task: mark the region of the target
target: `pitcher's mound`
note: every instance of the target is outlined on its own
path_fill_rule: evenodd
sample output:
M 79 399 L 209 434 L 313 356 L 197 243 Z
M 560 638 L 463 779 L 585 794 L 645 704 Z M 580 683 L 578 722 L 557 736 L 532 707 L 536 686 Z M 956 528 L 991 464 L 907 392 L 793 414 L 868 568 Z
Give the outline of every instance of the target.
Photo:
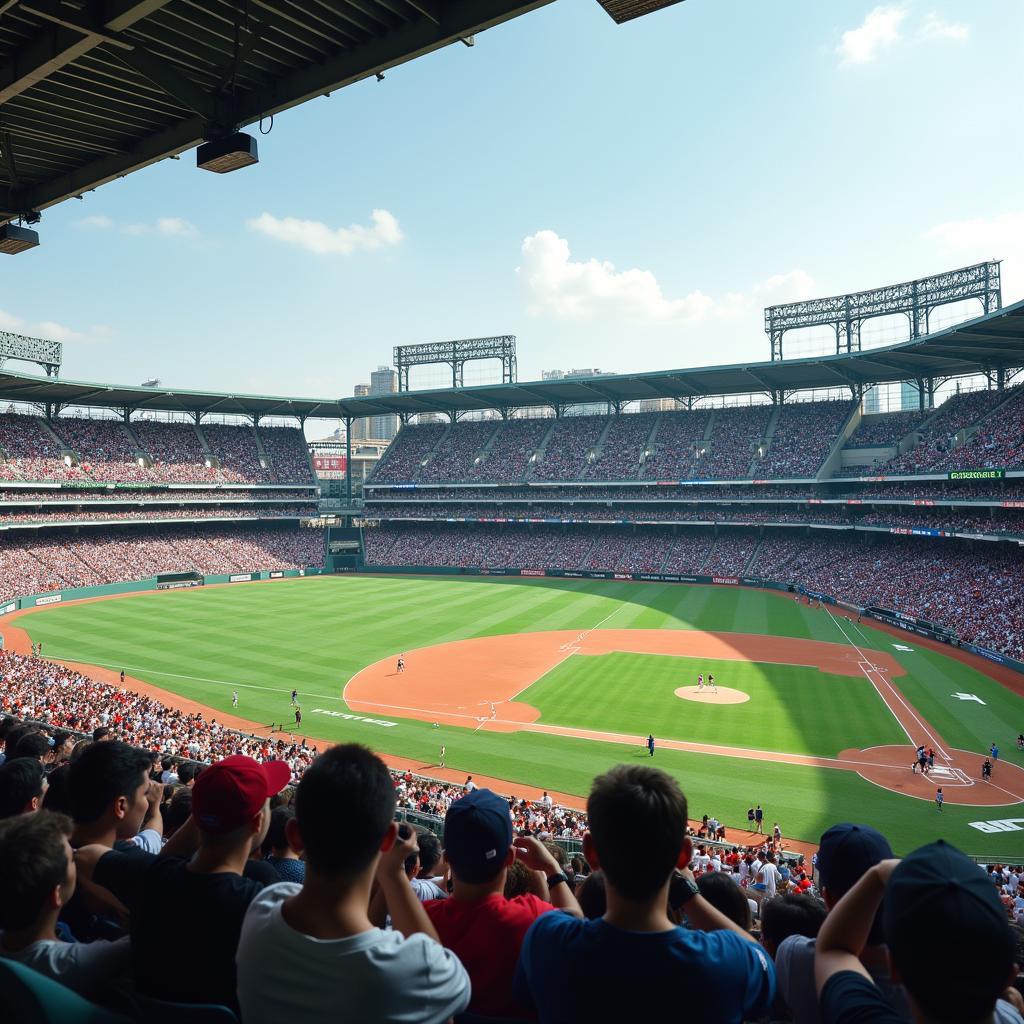
M 691 685 L 678 688 L 674 691 L 675 695 L 683 699 L 712 704 L 737 704 L 747 702 L 750 698 L 748 694 L 742 691 L 726 687 L 718 687 L 716 692 L 706 687 L 700 690 L 695 686 Z

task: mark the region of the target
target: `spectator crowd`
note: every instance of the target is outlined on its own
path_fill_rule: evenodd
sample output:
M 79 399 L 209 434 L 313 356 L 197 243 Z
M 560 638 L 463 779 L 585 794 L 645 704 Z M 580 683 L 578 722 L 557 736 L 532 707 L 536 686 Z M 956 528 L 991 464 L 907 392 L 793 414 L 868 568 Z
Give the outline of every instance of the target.
M 4 1002 L 17 1016 L 26 972 L 34 972 L 33 999 L 57 1019 L 102 1019 L 75 997 L 94 1000 L 132 1020 L 189 1019 L 190 1010 L 250 1024 L 294 1019 L 429 1022 L 625 1020 L 647 1007 L 685 1006 L 685 1017 L 708 1024 L 771 1021 L 834 1024 L 1020 1022 L 1021 867 L 1001 864 L 981 867 L 941 840 L 897 859 L 885 837 L 870 826 L 840 822 L 822 834 L 814 865 L 781 855 L 775 837 L 744 848 L 713 842 L 721 824 L 706 815 L 695 836 L 686 797 L 675 780 L 652 766 L 618 765 L 592 781 L 585 815 L 554 808 L 547 794 L 532 806 L 467 782 L 460 788 L 396 773 L 365 747 L 248 746 L 226 731 L 218 738 L 212 763 L 177 762 L 153 749 L 170 736 L 160 709 L 98 693 L 99 704 L 126 713 L 85 740 L 4 717 L 0 725 L 0 961 L 19 984 L 5 984 Z M 438 817 L 440 834 L 398 820 L 412 807 Z M 581 854 L 570 857 L 553 838 L 558 829 L 581 837 Z M 4 682 L 34 670 L 4 658 Z M 172 970 L 166 958 L 188 949 L 188 970 Z

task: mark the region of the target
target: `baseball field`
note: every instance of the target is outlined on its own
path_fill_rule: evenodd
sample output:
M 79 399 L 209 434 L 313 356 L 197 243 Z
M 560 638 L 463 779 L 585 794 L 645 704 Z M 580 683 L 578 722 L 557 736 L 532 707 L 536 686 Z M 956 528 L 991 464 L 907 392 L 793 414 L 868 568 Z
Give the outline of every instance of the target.
M 1015 743 L 1024 726 L 1024 682 L 982 662 L 850 619 L 846 613 L 796 602 L 791 595 L 730 587 L 555 579 L 336 576 L 182 590 L 52 606 L 0 624 L 6 640 L 22 628 L 51 658 L 83 663 L 164 691 L 161 699 L 199 702 L 216 719 L 267 730 L 274 725 L 318 741 L 356 740 L 436 775 L 443 744 L 447 777 L 486 776 L 503 782 L 508 793 L 526 785 L 584 797 L 594 776 L 615 762 L 647 760 L 677 776 L 689 798 L 691 816 L 714 815 L 729 825 L 745 825 L 747 808 L 760 802 L 768 824 L 778 821 L 785 835 L 814 842 L 827 825 L 842 820 L 868 821 L 886 832 L 899 853 L 940 835 L 977 856 L 1024 860 L 1024 756 Z M 918 743 L 935 750 L 934 768 L 927 777 L 910 770 Z M 981 780 L 981 765 L 993 742 L 1001 749 L 990 783 Z M 288 694 L 297 687 L 303 718 L 297 730 Z M 656 739 L 653 762 L 644 743 L 649 733 Z M 933 801 L 939 785 L 946 796 L 943 811 Z

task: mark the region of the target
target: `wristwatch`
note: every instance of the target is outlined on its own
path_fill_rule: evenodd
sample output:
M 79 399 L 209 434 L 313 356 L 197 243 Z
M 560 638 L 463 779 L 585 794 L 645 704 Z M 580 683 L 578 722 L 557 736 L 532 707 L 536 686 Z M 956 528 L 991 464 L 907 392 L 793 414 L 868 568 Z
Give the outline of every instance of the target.
M 547 885 L 549 890 L 562 883 L 568 884 L 568 878 L 563 872 L 558 872 L 547 877 Z
M 688 904 L 695 896 L 699 895 L 700 891 L 699 887 L 693 880 L 681 877 L 676 877 L 672 886 L 672 894 L 673 898 L 671 904 L 673 909 L 677 910 Z

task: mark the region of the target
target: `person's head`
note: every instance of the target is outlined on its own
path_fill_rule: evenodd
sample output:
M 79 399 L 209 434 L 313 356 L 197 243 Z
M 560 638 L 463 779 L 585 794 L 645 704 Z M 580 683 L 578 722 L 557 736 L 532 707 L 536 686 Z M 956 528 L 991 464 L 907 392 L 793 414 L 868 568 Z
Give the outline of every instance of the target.
M 57 730 L 53 736 L 52 759 L 54 763 L 59 763 L 67 759 L 70 755 L 74 747 L 75 741 L 74 735 L 66 730 Z
M 429 831 L 422 831 L 418 837 L 420 868 L 420 877 L 425 878 L 433 877 L 436 873 L 436 869 L 441 860 L 442 853 L 440 840 L 435 834 Z
M 85 737 L 78 740 L 74 745 L 69 758 L 69 762 L 73 763 L 77 761 L 94 742 L 91 738 Z
M 283 807 L 289 807 L 293 804 L 295 790 L 293 786 L 289 785 L 282 789 L 280 793 L 274 795 L 271 799 L 271 807 L 272 811 Z
M 274 808 L 271 812 L 269 827 L 263 845 L 263 854 L 284 855 L 291 852 L 286 832 L 287 823 L 295 817 L 294 809 L 288 806 Z
M 184 785 L 190 786 L 199 774 L 200 766 L 194 762 L 188 761 L 181 763 L 178 767 L 177 771 L 179 782 Z
M 885 935 L 894 981 L 902 982 L 912 1002 L 928 1020 L 942 1023 L 988 1021 L 996 1001 L 1016 975 L 1015 942 L 1000 900 L 982 870 L 959 851 L 941 840 L 914 851 L 897 865 L 887 885 L 882 909 Z
M 504 884 L 503 872 L 514 860 L 512 825 L 508 802 L 487 788 L 474 790 L 450 805 L 445 817 L 444 840 L 445 854 L 455 879 L 468 885 Z
M 710 872 L 700 876 L 696 881 L 701 894 L 708 902 L 728 918 L 745 930 L 749 931 L 752 923 L 750 906 L 746 892 L 731 877 L 720 872 Z
M 46 781 L 42 765 L 38 759 L 25 757 L 7 760 L 0 767 L 0 819 L 6 819 L 25 813 L 37 811 L 41 806 L 46 786 Z
M 46 783 L 42 803 L 44 809 L 61 813 L 71 816 L 69 789 L 71 766 L 69 762 L 64 762 L 52 770 L 46 777 Z
M 163 812 L 164 834 L 168 838 L 189 820 L 192 814 L 192 790 L 186 786 L 177 785 Z
M 817 864 L 819 887 L 826 907 L 829 911 L 856 883 L 870 868 L 894 855 L 889 842 L 881 833 L 867 825 L 841 823 L 831 827 L 821 836 Z M 868 938 L 869 945 L 879 945 L 883 942 L 880 913 L 876 918 Z
M 51 737 L 41 732 L 33 732 L 22 736 L 12 753 L 13 758 L 32 758 L 38 760 L 40 764 L 49 763 L 52 759 L 53 749 Z
M 508 867 L 505 877 L 503 895 L 508 899 L 527 894 L 530 890 L 530 871 L 521 861 L 515 860 Z
M 76 873 L 73 855 L 68 839 L 71 833 L 71 820 L 64 815 L 43 811 L 37 814 L 25 814 L 0 822 L 0 885 L 4 891 L 0 903 L 0 930 L 14 932 L 23 931 L 37 925 L 50 914 L 55 920 L 58 910 L 67 903 L 75 889 Z
M 691 858 L 692 844 L 686 833 L 688 812 L 686 799 L 675 780 L 661 770 L 644 766 L 618 765 L 594 781 L 587 803 L 589 831 L 584 838 L 584 852 L 592 868 L 603 870 L 607 887 L 629 900 L 646 901 L 656 898 L 667 885 L 674 869 L 686 866 Z
M 295 817 L 286 827 L 292 849 L 304 853 L 308 873 L 324 876 L 358 877 L 374 870 L 381 852 L 391 848 L 398 832 L 393 819 L 396 806 L 394 787 L 387 766 L 366 747 L 356 744 L 343 744 L 331 748 L 317 758 L 302 776 L 294 796 Z
M 558 864 L 560 870 L 564 871 L 566 867 L 568 859 L 565 849 L 557 843 L 550 839 L 543 841 L 543 846 L 550 852 Z
M 137 834 L 148 809 L 147 795 L 151 757 L 149 752 L 119 741 L 93 743 L 73 764 L 69 780 L 69 798 L 75 825 L 106 825 L 115 828 L 118 839 L 128 839 Z
M 778 896 L 761 904 L 761 916 L 762 943 L 773 958 L 780 943 L 793 934 L 815 939 L 827 913 L 824 903 L 805 893 L 793 893 Z
M 100 742 L 109 741 L 113 740 L 111 728 L 101 726 L 94 729 L 93 731 L 92 738 L 94 742 Z
M 263 842 L 270 824 L 269 798 L 290 781 L 290 768 L 283 761 L 270 761 L 262 764 L 245 755 L 233 755 L 209 766 L 196 781 L 191 791 L 192 816 L 199 831 L 201 846 L 236 852 L 244 849 L 246 856 Z
M 599 870 L 592 872 L 584 878 L 577 888 L 575 893 L 577 900 L 585 918 L 592 920 L 603 917 L 607 909 L 607 903 L 605 881 L 603 873 Z
M 162 771 L 171 771 L 173 768 L 174 762 L 171 757 L 163 757 L 160 762 L 160 766 Z
M 7 758 L 14 758 L 14 752 L 22 738 L 38 731 L 36 726 L 24 723 L 16 723 L 7 734 L 5 742 L 5 753 Z

